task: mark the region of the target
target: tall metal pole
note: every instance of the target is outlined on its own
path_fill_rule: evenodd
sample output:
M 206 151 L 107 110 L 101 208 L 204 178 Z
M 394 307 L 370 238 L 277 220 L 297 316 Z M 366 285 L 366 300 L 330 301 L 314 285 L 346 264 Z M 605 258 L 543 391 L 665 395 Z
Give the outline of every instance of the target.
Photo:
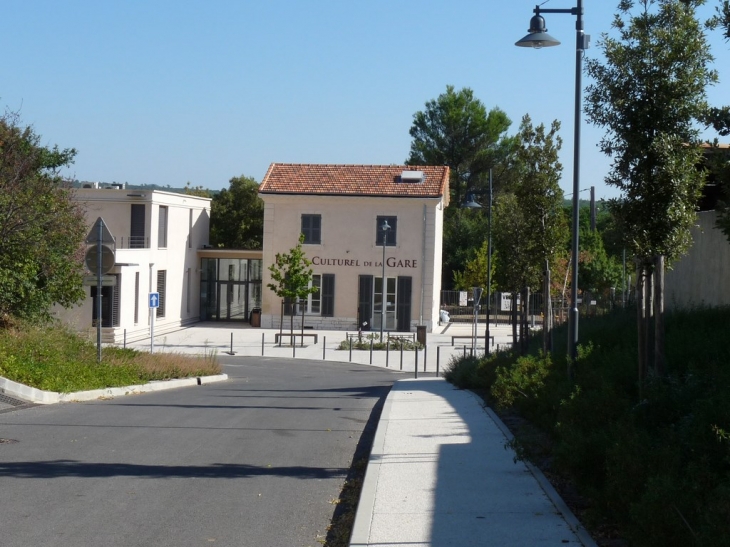
M 574 149 L 573 182 L 572 241 L 571 259 L 572 263 L 571 291 L 570 330 L 570 358 L 568 368 L 568 375 L 572 378 L 574 365 L 577 359 L 579 314 L 578 309 L 578 272 L 579 250 L 579 203 L 580 181 L 580 135 L 582 76 L 582 59 L 584 51 L 584 37 L 582 0 L 577 0 L 575 89 Z
M 103 226 L 103 221 L 98 223 L 97 246 L 97 290 L 96 309 L 97 323 L 96 327 L 97 341 L 97 362 L 100 363 L 102 356 L 102 273 L 102 252 Z
M 385 312 L 387 295 L 385 273 L 385 255 L 387 240 L 387 234 L 390 227 L 386 221 L 384 221 L 382 226 L 383 234 L 383 247 L 382 270 L 381 297 L 381 314 L 380 337 L 380 341 L 383 342 L 383 332 L 385 320 Z
M 492 170 L 490 167 L 489 174 L 488 210 L 488 243 L 487 272 L 487 291 L 486 314 L 485 345 L 485 355 L 490 353 L 489 345 L 490 337 L 490 319 L 491 297 L 491 269 L 492 247 L 492 236 L 491 232 L 492 222 Z

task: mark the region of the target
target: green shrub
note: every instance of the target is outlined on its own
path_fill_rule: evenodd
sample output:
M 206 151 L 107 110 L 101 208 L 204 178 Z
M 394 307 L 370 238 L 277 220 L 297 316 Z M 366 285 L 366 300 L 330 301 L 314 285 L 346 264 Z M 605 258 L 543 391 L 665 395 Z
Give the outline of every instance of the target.
M 515 409 L 553 440 L 553 465 L 560 473 L 571 478 L 583 494 L 593 500 L 591 520 L 617 523 L 621 534 L 637 546 L 682 545 L 727 546 L 730 529 L 730 348 L 724 334 L 730 321 L 730 308 L 682 310 L 666 314 L 666 376 L 648 378 L 639 389 L 637 366 L 636 320 L 633 309 L 581 320 L 579 358 L 573 367 L 573 378 L 567 378 L 567 324 L 554 332 L 555 348 L 551 357 L 539 353 L 540 338 L 532 339 L 529 355 L 522 357 L 509 353 L 486 360 L 458 359 L 445 377 L 462 388 L 482 388 L 488 384 L 495 403 Z
M 532 399 L 539 397 L 545 385 L 545 381 L 549 374 L 552 366 L 552 361 L 550 355 L 541 353 L 537 355 L 529 355 L 520 357 L 510 366 L 501 366 L 496 369 L 496 379 L 491 389 L 490 393 L 496 405 L 504 408 L 513 406 L 518 398 Z
M 416 341 L 398 338 L 388 338 L 382 342 L 378 333 L 371 333 L 365 334 L 361 337 L 350 340 L 348 339 L 344 340 L 337 346 L 336 350 L 343 350 L 348 351 L 350 347 L 354 350 L 370 350 L 372 342 L 372 350 L 383 351 L 387 349 L 391 351 L 398 351 L 402 350 L 406 351 L 423 350 L 423 345 Z

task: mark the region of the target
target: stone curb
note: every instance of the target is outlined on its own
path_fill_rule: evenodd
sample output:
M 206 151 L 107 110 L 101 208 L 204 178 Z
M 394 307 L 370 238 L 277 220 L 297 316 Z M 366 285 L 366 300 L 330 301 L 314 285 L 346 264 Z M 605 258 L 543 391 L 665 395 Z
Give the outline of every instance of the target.
M 215 382 L 228 380 L 228 374 L 220 374 L 220 375 L 197 377 L 173 380 L 151 382 L 147 384 L 93 390 L 68 393 L 61 393 L 41 390 L 0 377 L 0 393 L 38 404 L 54 404 L 64 402 L 78 402 L 158 391 L 196 385 L 203 385 Z
M 521 462 L 524 463 L 567 524 L 576 535 L 584 547 L 599 547 L 582 524 L 566 504 L 562 498 L 549 481 L 544 475 L 541 470 L 528 461 L 524 460 Z M 485 404 L 481 397 L 474 393 L 469 391 L 472 396 L 476 398 L 487 414 L 490 418 L 501 431 L 509 442 L 515 437 L 512 433 L 492 409 Z
M 374 438 L 359 499 L 350 539 L 349 547 L 363 547 L 368 545 L 375 503 L 376 494 L 384 451 L 385 439 L 393 403 L 392 395 L 393 389 L 391 388 L 384 403 Z

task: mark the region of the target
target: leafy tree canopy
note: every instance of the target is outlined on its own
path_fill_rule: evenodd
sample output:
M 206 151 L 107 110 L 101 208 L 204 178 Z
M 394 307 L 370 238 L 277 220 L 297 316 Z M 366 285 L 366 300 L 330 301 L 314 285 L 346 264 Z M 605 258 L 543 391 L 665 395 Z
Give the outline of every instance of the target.
M 253 178 L 242 176 L 230 178 L 230 189 L 224 189 L 213 197 L 211 204 L 210 239 L 212 246 L 239 249 L 261 249 L 263 241 L 263 218 L 264 204 L 258 193 L 258 184 Z
M 83 300 L 82 276 L 83 242 L 87 229 L 83 211 L 77 202 L 73 201 L 70 182 L 63 180 L 59 173 L 60 169 L 71 164 L 76 150 L 43 147 L 40 143 L 40 138 L 31 127 L 22 127 L 17 115 L 7 113 L 0 118 L 0 322 L 14 317 L 35 320 L 49 319 L 52 305 L 58 304 L 68 307 Z
M 184 193 L 188 195 L 207 198 L 211 198 L 211 191 L 207 189 L 202 186 L 193 186 L 189 180 L 183 189 Z
M 622 264 L 614 257 L 609 255 L 606 251 L 601 232 L 581 228 L 579 237 L 581 250 L 580 255 L 580 266 L 578 271 L 580 287 L 594 294 L 604 294 L 613 287 L 621 291 L 622 271 Z
M 468 290 L 474 287 L 481 287 L 487 294 L 488 267 L 489 263 L 488 250 L 488 242 L 486 239 L 477 251 L 475 257 L 467 262 L 464 271 L 454 271 L 454 288 L 457 290 Z M 492 292 L 494 292 L 494 275 L 497 259 L 496 253 L 492 251 L 491 263 L 492 273 Z
M 506 165 L 506 160 L 515 147 L 515 139 L 505 135 L 512 122 L 499 107 L 488 111 L 480 100 L 474 97 L 473 90 L 466 88 L 456 91 L 453 86 L 447 86 L 446 91 L 437 98 L 426 103 L 425 110 L 415 113 L 410 133 L 412 138 L 410 154 L 405 163 L 412 165 L 446 165 L 450 167 L 450 202 L 445 212 L 444 225 L 444 248 L 449 251 L 444 254 L 442 279 L 446 282 L 452 279 L 455 271 L 463 271 L 468 261 L 473 260 L 487 233 L 487 218 L 483 211 L 470 211 L 461 209 L 468 192 L 478 191 L 481 196 L 486 196 L 489 170 Z M 501 171 L 495 179 L 495 194 L 507 178 Z
M 620 189 L 623 197 L 611 201 L 610 205 L 624 234 L 627 247 L 636 256 L 645 259 L 662 254 L 670 261 L 685 251 L 690 242 L 689 229 L 694 221 L 696 205 L 703 182 L 703 174 L 695 168 L 701 156 L 698 144 L 697 122 L 707 113 L 706 86 L 717 82 L 717 74 L 708 67 L 713 60 L 694 9 L 704 0 L 642 0 L 637 2 L 622 0 L 613 24 L 619 35 L 617 39 L 604 34 L 598 42 L 606 60 L 592 59 L 587 61 L 587 71 L 593 80 L 586 93 L 586 112 L 591 123 L 607 128 L 598 146 L 614 160 L 605 182 Z
M 563 192 L 559 185 L 563 165 L 559 162 L 558 155 L 562 145 L 562 140 L 559 135 L 560 125 L 559 121 L 553 121 L 549 130 L 542 124 L 534 127 L 529 116 L 525 115 L 522 120 L 518 136 L 520 145 L 517 150 L 516 159 L 520 179 L 514 186 L 514 191 L 528 227 L 529 252 L 531 256 L 530 262 L 532 266 L 529 276 L 539 279 L 544 271 L 546 259 L 552 267 L 565 249 L 568 241 L 568 227 L 562 212 Z
M 502 110 L 494 108 L 488 112 L 482 102 L 474 97 L 472 89 L 466 88 L 456 91 L 453 86 L 447 86 L 446 92 L 437 98 L 426 103 L 425 110 L 415 113 L 410 133 L 412 140 L 410 154 L 405 163 L 412 165 L 448 165 L 450 169 L 451 207 L 460 207 L 467 190 L 484 186 L 485 176 L 511 141 L 504 136 L 512 122 Z
M 306 258 L 302 246 L 305 236 L 301 234 L 297 245 L 287 253 L 276 253 L 275 258 L 275 263 L 268 268 L 271 273 L 272 283 L 267 284 L 268 288 L 281 298 L 293 301 L 306 298 L 310 294 L 317 292 L 318 288 L 310 286 L 313 272 L 310 260 Z
M 540 288 L 543 273 L 548 263 L 552 270 L 565 252 L 568 239 L 568 227 L 563 211 L 563 193 L 559 185 L 562 168 L 558 156 L 562 141 L 558 134 L 560 124 L 555 120 L 548 131 L 543 124 L 534 127 L 530 118 L 527 114 L 522 120 L 518 136 L 518 145 L 513 162 L 513 181 L 496 203 L 494 228 L 496 249 L 505 260 L 498 262 L 496 271 L 499 284 L 503 289 L 513 292 L 520 291 L 525 287 Z

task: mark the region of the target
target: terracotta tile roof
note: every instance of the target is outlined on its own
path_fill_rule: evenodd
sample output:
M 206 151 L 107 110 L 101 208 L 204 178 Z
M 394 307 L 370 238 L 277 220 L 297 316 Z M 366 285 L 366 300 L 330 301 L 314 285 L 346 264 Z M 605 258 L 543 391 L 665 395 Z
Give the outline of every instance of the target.
M 259 193 L 266 194 L 348 195 L 353 196 L 422 197 L 436 198 L 444 196 L 448 200 L 449 167 L 445 166 L 362 165 L 304 164 L 292 164 L 272 163 L 259 188 Z M 403 171 L 421 171 L 425 176 L 423 182 L 402 182 L 400 176 Z

